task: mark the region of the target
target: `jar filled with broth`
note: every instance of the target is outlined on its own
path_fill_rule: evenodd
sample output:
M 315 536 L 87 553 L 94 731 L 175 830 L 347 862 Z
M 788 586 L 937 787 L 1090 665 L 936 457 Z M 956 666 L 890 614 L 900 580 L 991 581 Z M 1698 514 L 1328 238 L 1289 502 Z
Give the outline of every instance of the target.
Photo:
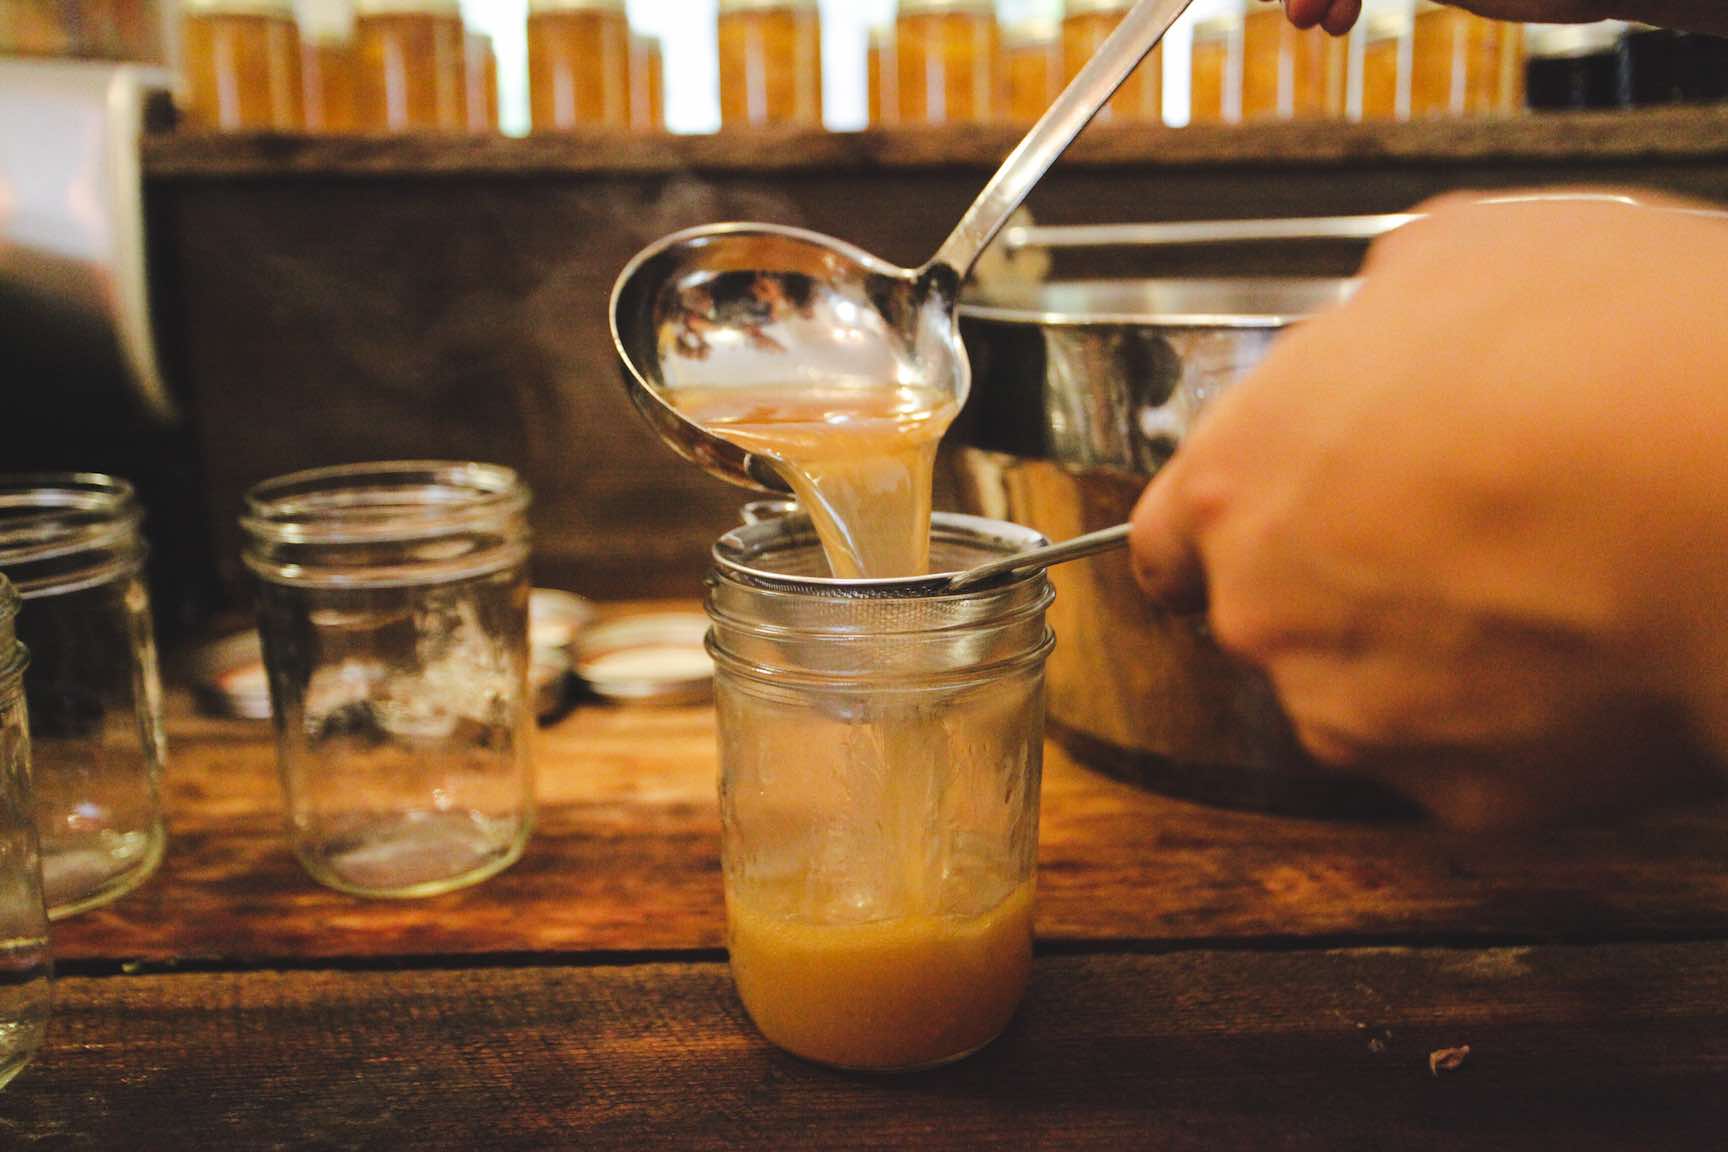
M 467 126 L 465 33 L 457 0 L 358 0 L 356 34 L 358 53 L 356 88 L 357 119 L 362 128 L 375 131 L 464 131 Z
M 890 126 L 899 121 L 898 75 L 895 52 L 894 29 L 889 27 L 873 27 L 868 34 L 867 59 L 867 90 L 869 125 L 874 128 Z
M 530 0 L 527 25 L 531 115 L 535 132 L 560 131 L 589 127 L 625 130 L 631 125 L 630 72 L 631 38 L 624 0 Z
M 1134 5 L 1135 0 L 1067 0 L 1062 35 L 1065 75 L 1069 82 L 1075 77 Z M 1145 59 L 1096 117 L 1098 122 L 1160 123 L 1162 115 L 1162 45 Z
M 821 16 L 816 0 L 720 0 L 717 30 L 722 124 L 726 129 L 776 125 L 818 127 L 822 124 Z
M 635 132 L 656 133 L 665 130 L 664 52 L 661 42 L 656 36 L 632 35 L 630 62 L 630 125 Z
M 987 1044 L 1008 1025 L 1024 993 L 1032 963 L 1034 881 L 1043 728 L 1043 665 L 1053 641 L 1043 615 L 1052 595 L 1042 573 L 1008 579 L 976 591 L 945 593 L 940 578 L 832 579 L 810 520 L 795 515 L 736 529 L 717 544 L 708 600 L 720 740 L 722 840 L 730 961 L 741 999 L 765 1038 L 807 1060 L 876 1072 L 914 1069 L 956 1060 Z M 932 565 L 941 572 L 962 569 L 1043 542 L 1035 532 L 1009 524 L 938 513 L 929 542 Z
M 225 131 L 294 131 L 303 127 L 301 49 L 292 0 L 182 0 L 181 46 L 185 118 L 195 128 Z
M 1300 30 L 1290 24 L 1280 5 L 1254 5 L 1243 17 L 1242 113 L 1245 120 L 1337 118 L 1346 114 L 1348 46 L 1344 39 L 1332 37 L 1319 28 Z
M 1413 13 L 1411 39 L 1411 116 L 1417 118 L 1484 116 L 1494 114 L 1502 108 L 1502 51 L 1506 41 L 1501 24 L 1455 7 L 1419 0 Z
M 1367 121 L 1385 121 L 1408 119 L 1410 111 L 1410 20 L 1408 9 L 1383 7 L 1370 10 L 1364 18 L 1360 33 L 1361 43 L 1358 68 L 1358 118 Z
M 990 123 L 1001 118 L 1002 95 L 999 79 L 1000 35 L 993 4 L 988 0 L 901 0 L 898 6 L 895 43 L 900 122 L 909 125 Z
M 355 55 L 353 10 L 346 0 L 311 0 L 300 8 L 301 19 L 304 125 L 307 131 L 318 133 L 341 133 L 356 129 L 355 90 Z
M 487 134 L 496 132 L 499 124 L 498 78 L 496 55 L 491 37 L 484 34 L 470 32 L 465 36 L 465 103 L 467 126 L 472 133 Z
M 1190 122 L 1196 124 L 1237 122 L 1241 117 L 1241 43 L 1242 21 L 1239 13 L 1227 13 L 1197 23 L 1192 36 L 1190 74 L 1191 78 Z
M 1056 25 L 1034 21 L 1012 26 L 1003 33 L 1008 115 L 1014 123 L 1031 124 L 1039 119 L 1060 92 L 1065 81 L 1060 30 Z

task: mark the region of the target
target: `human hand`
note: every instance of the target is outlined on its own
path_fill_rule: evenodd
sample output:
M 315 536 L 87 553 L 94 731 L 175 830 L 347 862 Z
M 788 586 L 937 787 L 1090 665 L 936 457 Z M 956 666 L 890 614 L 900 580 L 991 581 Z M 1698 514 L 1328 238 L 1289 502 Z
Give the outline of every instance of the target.
M 1728 726 L 1728 303 L 1720 273 L 1728 264 L 1728 223 L 1598 200 L 1473 203 L 1454 197 L 1424 207 L 1429 216 L 1374 245 L 1355 299 L 1286 333 L 1259 371 L 1217 400 L 1135 512 L 1134 556 L 1143 585 L 1169 603 L 1194 602 L 1204 589 L 1218 642 L 1268 672 L 1303 742 L 1321 762 L 1386 778 L 1453 823 L 1476 826 L 1541 819 L 1570 809 L 1618 806 L 1697 784 L 1698 763 L 1679 754 L 1693 724 Z
M 1703 0 L 1468 0 L 1454 5 L 1496 20 L 1549 23 L 1587 23 L 1608 19 L 1634 20 L 1661 26 L 1728 35 L 1728 13 L 1722 4 Z M 1362 0 L 1283 0 L 1289 19 L 1298 28 L 1324 27 L 1332 35 L 1343 35 L 1355 24 L 1362 10 Z

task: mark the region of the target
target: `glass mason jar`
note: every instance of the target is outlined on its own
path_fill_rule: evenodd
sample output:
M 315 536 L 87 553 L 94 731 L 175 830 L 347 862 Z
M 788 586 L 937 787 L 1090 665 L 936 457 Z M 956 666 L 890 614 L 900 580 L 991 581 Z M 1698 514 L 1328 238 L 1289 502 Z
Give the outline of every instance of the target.
M 527 29 L 532 126 L 537 133 L 582 127 L 626 128 L 630 127 L 630 29 L 623 0 L 530 0 Z
M 1002 115 L 999 80 L 999 27 L 991 0 L 900 0 L 897 11 L 895 50 L 900 123 L 910 125 L 991 123 Z
M 1501 24 L 1454 7 L 1418 0 L 1412 16 L 1411 51 L 1411 114 L 1414 118 L 1485 116 L 1501 111 L 1502 68 L 1501 57 L 1503 38 Z M 1521 35 L 1516 48 L 1521 51 Z
M 1280 5 L 1257 5 L 1243 17 L 1242 114 L 1246 120 L 1342 118 L 1346 111 L 1349 48 L 1346 38 L 1332 37 L 1319 28 L 1299 30 L 1289 23 Z
M 376 898 L 435 895 L 484 880 L 518 860 L 530 835 L 535 805 L 530 750 L 527 491 L 510 469 L 450 462 L 388 462 L 312 470 L 265 482 L 247 494 L 245 563 L 259 579 L 258 612 L 274 714 L 289 833 L 294 851 L 313 878 L 338 890 Z
M 816 0 L 720 0 L 717 29 L 722 124 L 725 129 L 778 125 L 821 127 L 822 121 L 821 15 Z
M 1065 9 L 1062 38 L 1066 81 L 1072 81 L 1134 5 L 1137 0 L 1068 0 Z M 1139 65 L 1096 118 L 1102 122 L 1151 123 L 1162 122 L 1162 48 L 1161 44 Z
M 1230 13 L 1197 23 L 1193 33 L 1191 55 L 1190 123 L 1196 124 L 1236 122 L 1241 114 L 1241 68 L 1240 53 L 1241 17 L 1239 13 Z
M 301 48 L 291 0 L 182 0 L 181 47 L 186 121 L 205 130 L 240 131 L 296 131 L 303 125 Z
M 459 132 L 467 130 L 466 41 L 458 0 L 359 0 L 357 11 L 356 119 L 362 129 L 395 132 L 422 131 Z
M 304 127 L 308 132 L 334 134 L 349 132 L 356 127 L 355 94 L 355 51 L 351 40 L 334 38 L 306 39 L 303 46 Z
M 1032 124 L 1040 118 L 1061 91 L 1064 82 L 1060 38 L 1055 26 L 1037 22 L 1030 22 L 1012 27 L 1003 34 L 1004 73 L 1007 92 L 1006 106 L 1009 119 L 1018 124 Z
M 43 893 L 41 865 L 31 803 L 31 761 L 23 682 L 29 655 L 14 631 L 20 600 L 5 576 L 0 574 L 0 1088 L 10 1081 L 28 1062 L 43 1040 L 50 1008 L 51 957 Z
M 894 28 L 888 27 L 871 27 L 868 38 L 866 67 L 869 127 L 880 128 L 897 124 L 899 116 L 898 77 L 894 46 Z
M 78 47 L 79 9 L 78 0 L 0 0 L 0 55 L 56 56 L 74 54 Z
M 27 683 L 27 700 L 33 728 L 35 809 L 50 917 L 58 919 L 111 902 L 143 882 L 156 870 L 166 845 L 158 786 L 166 754 L 160 683 L 143 564 L 146 550 L 140 529 L 142 514 L 128 482 L 91 473 L 0 477 L 0 572 L 8 576 L 25 604 L 17 624 L 17 636 L 34 654 L 34 669 Z
M 348 0 L 303 0 L 299 9 L 302 50 L 303 98 L 303 117 L 305 130 L 315 133 L 341 133 L 353 131 L 356 127 L 355 88 L 356 55 L 353 10 Z
M 1031 965 L 1044 694 L 1043 665 L 1053 643 L 1044 615 L 1053 595 L 1041 572 L 959 594 L 943 594 L 939 577 L 849 582 L 830 578 L 808 517 L 792 516 L 737 528 L 717 544 L 708 600 L 720 742 L 723 860 L 731 967 L 743 1003 L 765 1038 L 806 1059 L 853 1069 L 902 1071 L 956 1060 L 987 1044 L 1007 1026 L 1023 994 Z M 967 516 L 936 514 L 931 562 L 952 572 L 1042 542 L 1031 529 Z
M 1358 118 L 1365 121 L 1408 120 L 1410 103 L 1410 18 L 1408 9 L 1382 9 L 1369 10 L 1363 21 L 1360 34 Z
M 160 63 L 163 59 L 162 32 L 162 13 L 157 0 L 82 0 L 80 6 L 80 48 L 83 55 L 114 60 Z
M 496 55 L 491 37 L 480 33 L 468 33 L 465 38 L 465 102 L 467 126 L 470 131 L 479 134 L 493 134 L 499 128 L 498 78 Z
M 647 35 L 632 35 L 630 41 L 630 124 L 633 131 L 641 133 L 657 133 L 665 130 L 664 91 L 664 62 L 663 49 L 659 38 Z

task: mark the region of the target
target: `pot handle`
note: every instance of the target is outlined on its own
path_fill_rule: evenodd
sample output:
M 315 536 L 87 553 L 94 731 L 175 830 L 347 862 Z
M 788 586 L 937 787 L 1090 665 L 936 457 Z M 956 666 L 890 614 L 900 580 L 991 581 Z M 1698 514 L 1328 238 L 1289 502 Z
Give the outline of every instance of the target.
M 1053 226 L 1014 226 L 1004 231 L 1003 244 L 1011 250 L 1194 246 L 1275 241 L 1369 241 L 1421 218 L 1419 214 L 1401 213 L 1377 215 L 1248 220 Z
M 1424 213 L 1391 213 L 1385 214 L 1326 217 L 1057 226 L 1014 225 L 1004 230 L 1002 242 L 1009 251 L 1028 249 L 1078 249 L 1132 247 L 1171 247 L 1266 242 L 1370 241 L 1425 218 Z M 1637 198 L 1613 193 L 1535 193 L 1483 198 L 1483 204 L 1504 204 L 1547 201 L 1584 201 L 1641 206 Z M 1700 209 L 1664 209 L 1704 218 L 1728 220 L 1728 212 Z

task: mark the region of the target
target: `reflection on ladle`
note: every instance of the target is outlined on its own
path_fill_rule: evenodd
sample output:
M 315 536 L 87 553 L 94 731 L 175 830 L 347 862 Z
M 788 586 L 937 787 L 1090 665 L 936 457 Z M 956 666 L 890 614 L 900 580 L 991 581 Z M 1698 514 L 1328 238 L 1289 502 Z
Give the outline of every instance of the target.
M 772 389 L 788 395 L 825 385 L 926 389 L 947 396 L 956 410 L 965 402 L 971 375 L 953 316 L 960 284 L 987 245 L 1044 174 L 1186 8 L 1190 0 L 1141 0 L 1004 163 L 930 262 L 917 269 L 899 268 L 850 245 L 817 233 L 765 224 L 724 224 L 693 229 L 664 238 L 638 255 L 621 273 L 611 300 L 612 332 L 634 401 L 666 440 L 688 458 L 729 482 L 780 492 L 788 486 L 772 464 L 750 449 L 714 435 L 677 409 L 672 397 L 699 389 Z

